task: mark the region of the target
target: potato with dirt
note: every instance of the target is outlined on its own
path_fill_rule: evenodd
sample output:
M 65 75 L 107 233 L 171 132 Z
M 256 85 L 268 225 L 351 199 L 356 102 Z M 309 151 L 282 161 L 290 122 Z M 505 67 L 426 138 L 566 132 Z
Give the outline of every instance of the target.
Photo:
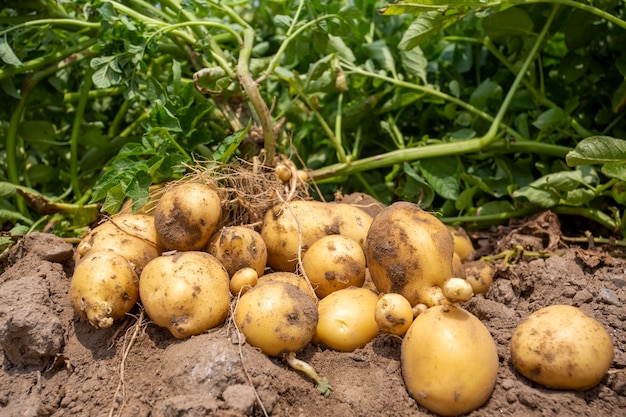
M 302 267 L 318 298 L 323 298 L 335 291 L 350 287 L 361 287 L 365 281 L 366 260 L 361 246 L 353 239 L 340 235 L 329 235 L 321 238 L 312 244 L 303 256 Z
M 160 198 L 154 211 L 154 221 L 159 240 L 166 250 L 195 251 L 204 249 L 210 238 L 217 229 L 222 216 L 221 200 L 217 190 L 206 184 L 198 182 L 187 181 L 176 184 L 167 189 Z
M 266 274 L 258 279 L 257 284 L 260 284 L 271 281 L 280 281 L 288 283 L 297 287 L 316 302 L 317 302 L 317 298 L 312 287 L 308 281 L 302 276 L 292 272 L 279 271 Z
M 310 201 L 299 200 L 277 205 L 266 212 L 264 219 L 261 234 L 267 246 L 268 254 L 268 265 L 275 270 L 292 272 L 296 269 L 299 259 L 313 243 L 324 236 L 333 235 L 341 235 L 349 237 L 358 242 L 361 247 L 365 245 L 367 233 L 372 221 L 371 216 L 356 207 L 340 203 L 326 203 L 318 201 Z
M 253 268 L 256 272 L 258 277 L 263 276 L 267 262 L 267 250 L 265 242 L 259 233 L 250 228 L 242 226 L 226 226 L 218 230 L 210 239 L 206 247 L 206 251 L 217 258 L 226 269 L 231 277 L 238 271 L 244 268 Z
M 409 393 L 420 405 L 441 416 L 455 416 L 465 414 L 478 408 L 488 400 L 495 386 L 499 362 L 496 345 L 489 331 L 476 316 L 457 306 L 433 306 L 416 317 L 403 339 L 401 349 L 401 359 L 402 375 Z
M 454 302 L 446 298 L 442 289 L 444 282 L 453 276 L 454 240 L 446 225 L 431 214 L 408 202 L 397 202 L 385 208 L 373 221 L 367 236 L 365 251 L 368 266 L 373 282 L 381 293 L 399 293 L 409 300 L 412 306 L 423 304 L 431 306 Z
M 93 251 L 108 250 L 120 255 L 130 262 L 138 275 L 148 262 L 161 254 L 163 249 L 159 241 L 153 216 L 139 214 L 124 214 L 113 217 L 87 232 L 76 247 L 74 257 L 76 264 L 80 263 L 87 253 Z
M 531 314 L 515 329 L 510 345 L 512 362 L 517 370 L 528 379 L 550 388 L 583 391 L 596 386 L 602 379 L 610 367 L 613 359 L 614 349 L 612 338 L 600 323 L 576 307 L 567 305 L 550 305 Z
M 110 328 L 115 319 L 120 319 L 134 307 L 138 299 L 138 282 L 139 278 L 134 268 L 124 257 L 110 250 L 98 250 L 87 253 L 76 266 L 71 279 L 70 290 L 70 300 L 75 312 L 83 319 L 87 320 L 93 327 L 101 329 Z
M 222 324 L 228 314 L 231 296 L 228 273 L 216 258 L 206 252 L 196 251 L 181 251 L 173 254 L 163 255 L 154 259 L 144 268 L 139 281 L 139 294 L 146 313 L 155 324 L 168 329 L 175 338 L 182 339 L 198 334 Z

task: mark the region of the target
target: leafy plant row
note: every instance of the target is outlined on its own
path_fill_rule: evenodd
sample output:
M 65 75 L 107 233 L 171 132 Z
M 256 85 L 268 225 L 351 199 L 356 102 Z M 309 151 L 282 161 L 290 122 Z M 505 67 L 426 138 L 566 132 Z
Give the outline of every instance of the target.
M 4 141 L 0 150 L 0 223 L 14 235 L 41 229 L 67 236 L 80 236 L 102 210 L 115 213 L 125 199 L 145 200 L 150 185 L 182 177 L 189 166 L 208 161 L 228 162 L 262 155 L 269 163 L 277 152 L 287 155 L 309 170 L 324 199 L 337 192 L 364 191 L 387 203 L 398 199 L 417 202 L 449 222 L 471 222 L 484 226 L 549 208 L 560 214 L 589 219 L 605 233 L 621 237 L 625 231 L 626 89 L 626 21 L 623 1 L 527 0 L 470 1 L 417 0 L 389 3 L 367 0 L 324 2 L 315 0 L 259 2 L 195 0 L 61 1 L 6 1 L 0 15 L 0 127 Z

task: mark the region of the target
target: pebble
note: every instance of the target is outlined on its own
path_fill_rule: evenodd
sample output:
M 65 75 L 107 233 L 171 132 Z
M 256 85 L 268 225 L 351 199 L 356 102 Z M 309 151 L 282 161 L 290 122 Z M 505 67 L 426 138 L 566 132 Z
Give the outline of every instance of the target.
M 575 304 L 579 305 L 591 302 L 593 299 L 593 294 L 587 290 L 585 289 L 584 289 L 580 291 L 573 297 L 573 302 L 574 300 Z
M 601 301 L 607 304 L 610 304 L 619 307 L 621 306 L 621 303 L 615 292 L 613 290 L 606 288 L 601 288 L 598 295 Z

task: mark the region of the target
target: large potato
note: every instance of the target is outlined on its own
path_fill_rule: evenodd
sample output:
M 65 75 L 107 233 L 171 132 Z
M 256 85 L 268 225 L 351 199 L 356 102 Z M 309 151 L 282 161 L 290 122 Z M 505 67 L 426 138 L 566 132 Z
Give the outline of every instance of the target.
M 298 261 L 299 250 L 304 253 L 314 242 L 324 236 L 337 234 L 349 237 L 355 240 L 363 246 L 366 240 L 367 232 L 372 222 L 372 218 L 362 210 L 346 204 L 338 203 L 327 203 L 316 201 L 294 201 L 273 207 L 265 215 L 261 234 L 267 246 L 268 254 L 268 265 L 275 270 L 294 272 Z
M 90 230 L 81 240 L 75 249 L 74 260 L 79 263 L 84 256 L 91 251 L 109 250 L 122 256 L 133 265 L 138 275 L 148 262 L 161 254 L 162 248 L 157 235 L 153 217 L 139 214 L 126 214 L 116 216 Z
M 96 328 L 109 328 L 115 320 L 121 318 L 132 309 L 138 299 L 138 277 L 134 269 L 124 257 L 109 250 L 102 250 L 98 251 L 90 251 L 75 268 L 71 281 L 70 290 L 70 300 L 76 313 Z
M 400 293 L 413 305 L 422 304 L 429 306 L 451 303 L 445 297 L 441 288 L 445 281 L 453 276 L 454 240 L 448 228 L 434 216 L 420 209 L 417 205 L 406 202 L 397 202 L 381 211 L 374 220 L 368 232 L 365 252 L 368 266 L 373 282 L 381 293 Z
M 361 246 L 353 239 L 340 235 L 329 235 L 321 238 L 312 244 L 303 257 L 302 267 L 315 291 L 317 297 L 322 298 L 337 290 L 350 287 L 361 287 L 365 279 L 366 260 Z
M 161 197 L 156 206 L 154 213 L 154 220 L 159 239 L 165 249 L 185 251 L 200 250 L 204 249 L 209 239 L 217 229 L 222 213 L 220 197 L 216 190 L 206 184 L 195 182 L 183 182 L 168 188 Z
M 297 287 L 307 295 L 317 302 L 317 297 L 312 288 L 310 284 L 304 277 L 292 272 L 279 271 L 270 273 L 258 278 L 257 285 L 272 281 L 281 281 L 293 285 Z
M 540 309 L 532 314 L 517 327 L 511 341 L 511 355 L 513 364 L 520 373 L 529 379 L 550 388 L 559 389 L 584 390 L 591 388 L 599 383 L 608 370 L 613 359 L 614 349 L 611 337 L 602 325 L 576 307 L 565 305 L 554 305 Z
M 217 258 L 226 269 L 231 277 L 239 270 L 248 267 L 252 268 L 256 271 L 258 276 L 262 276 L 264 272 L 267 262 L 267 250 L 265 242 L 259 233 L 249 228 L 241 226 L 228 226 L 220 229 L 211 237 L 207 246 L 206 251 Z
M 495 386 L 499 361 L 495 343 L 489 332 L 479 319 L 470 313 L 456 306 L 435 306 L 418 315 L 404 337 L 401 349 L 401 359 L 402 375 L 409 393 L 420 405 L 442 416 L 455 416 L 465 414 L 479 407 L 488 400 Z
M 229 275 L 217 259 L 208 253 L 196 251 L 186 251 L 158 257 L 146 265 L 140 277 L 139 286 L 140 298 L 147 314 L 154 323 L 169 330 L 175 337 L 180 339 L 204 332 L 222 323 L 227 316 L 230 300 Z

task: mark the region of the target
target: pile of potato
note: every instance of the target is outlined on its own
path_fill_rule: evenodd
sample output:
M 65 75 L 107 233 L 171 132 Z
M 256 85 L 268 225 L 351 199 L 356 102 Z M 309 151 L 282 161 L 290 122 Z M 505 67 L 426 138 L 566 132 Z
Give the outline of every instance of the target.
M 499 363 L 496 346 L 487 328 L 476 317 L 458 305 L 476 294 L 486 294 L 494 276 L 490 265 L 466 267 L 474 249 L 465 231 L 446 226 L 434 216 L 407 202 L 394 203 L 373 217 L 355 205 L 298 200 L 280 204 L 268 210 L 258 231 L 242 225 L 223 226 L 225 219 L 218 190 L 201 182 L 187 181 L 168 187 L 156 205 L 153 214 L 120 214 L 91 230 L 76 248 L 76 266 L 71 285 L 71 301 L 77 314 L 97 328 L 108 328 L 140 302 L 154 324 L 168 329 L 175 338 L 186 338 L 222 325 L 232 311 L 232 320 L 248 342 L 272 356 L 285 357 L 291 365 L 306 372 L 320 384 L 329 387 L 315 372 L 293 356 L 311 342 L 339 351 L 352 351 L 365 345 L 383 331 L 403 338 L 401 353 L 402 373 L 409 393 L 419 404 L 441 415 L 459 415 L 474 410 L 488 400 L 495 385 Z M 554 388 L 586 389 L 598 383 L 612 361 L 612 340 L 594 320 L 586 316 L 585 322 L 593 336 L 583 340 L 601 341 L 605 348 L 593 350 L 601 359 L 572 368 L 586 353 L 579 333 L 561 331 L 554 345 L 560 361 L 547 367 L 545 358 L 531 355 L 541 341 L 533 340 L 532 323 L 520 325 L 511 345 L 514 365 L 528 378 Z M 563 375 L 563 369 L 582 369 L 578 373 Z M 569 321 L 558 322 L 561 329 L 568 329 Z M 567 351 L 568 343 L 578 348 Z

